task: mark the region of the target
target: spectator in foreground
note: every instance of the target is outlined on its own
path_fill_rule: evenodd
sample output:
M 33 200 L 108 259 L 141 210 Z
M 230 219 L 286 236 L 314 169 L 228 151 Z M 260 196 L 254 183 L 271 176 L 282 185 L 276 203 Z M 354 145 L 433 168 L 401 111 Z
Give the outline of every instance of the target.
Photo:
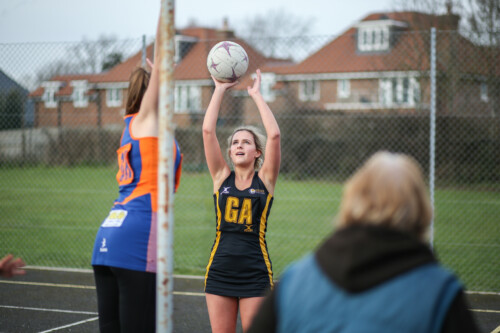
M 337 229 L 316 251 L 290 266 L 281 277 L 275 289 L 266 297 L 248 332 L 428 332 L 479 332 L 466 303 L 463 287 L 456 277 L 439 264 L 426 242 L 432 214 L 432 209 L 420 167 L 412 157 L 385 152 L 379 152 L 370 158 L 352 177 L 346 184 L 337 220 Z

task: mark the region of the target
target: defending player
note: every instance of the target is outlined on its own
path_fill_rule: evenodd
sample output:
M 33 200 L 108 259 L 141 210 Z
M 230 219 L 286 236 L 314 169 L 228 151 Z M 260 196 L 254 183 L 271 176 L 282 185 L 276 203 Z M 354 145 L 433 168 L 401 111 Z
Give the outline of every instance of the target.
M 119 197 L 115 202 L 108 216 L 101 225 L 96 237 L 92 260 L 97 292 L 100 332 L 155 332 L 156 318 L 156 276 L 157 260 L 156 255 L 157 209 L 158 195 L 157 191 L 158 161 L 158 124 L 159 72 L 158 67 L 150 63 L 152 70 L 151 76 L 144 68 L 139 68 L 132 73 L 129 86 L 124 129 L 118 151 L 119 170 L 116 178 L 119 186 Z M 176 142 L 174 148 L 175 174 L 175 189 L 179 185 L 181 167 L 181 154 Z M 155 52 L 155 63 L 159 62 L 159 52 Z M 159 40 L 159 23 L 156 40 Z
M 214 79 L 215 89 L 204 119 L 203 128 L 204 149 L 208 166 L 213 182 L 214 200 L 216 211 L 216 238 L 214 242 L 207 267 L 205 283 L 206 298 L 211 325 L 213 332 L 235 332 L 238 312 L 239 309 L 243 332 L 247 329 L 263 298 L 264 293 L 273 286 L 273 278 L 271 262 L 268 254 L 265 235 L 281 158 L 280 131 L 272 112 L 264 100 L 260 92 L 261 73 L 257 70 L 253 86 L 247 88 L 259 111 L 267 136 L 265 148 L 266 156 L 264 160 L 263 140 L 254 128 L 248 127 L 237 128 L 229 139 L 228 156 L 235 168 L 232 172 L 224 158 L 216 136 L 216 124 L 221 103 L 225 92 L 239 82 L 223 83 Z

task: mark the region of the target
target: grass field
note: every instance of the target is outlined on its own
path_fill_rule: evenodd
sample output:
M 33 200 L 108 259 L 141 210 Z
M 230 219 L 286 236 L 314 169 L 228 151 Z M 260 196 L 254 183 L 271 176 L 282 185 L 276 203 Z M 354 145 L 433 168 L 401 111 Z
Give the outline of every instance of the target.
M 92 167 L 54 168 L 37 167 L 33 168 L 0 168 L 0 253 L 10 252 L 23 257 L 29 265 L 86 268 L 90 268 L 90 260 L 95 234 L 117 195 L 117 186 L 114 178 L 116 169 L 111 167 Z M 500 292 L 500 266 L 497 261 L 500 248 L 500 193 L 453 189 L 437 189 L 435 196 L 434 248 L 441 261 L 448 267 L 456 272 L 470 290 Z M 292 181 L 282 175 L 278 182 L 268 227 L 268 244 L 276 278 L 287 265 L 315 248 L 333 229 L 333 222 L 341 196 L 341 185 L 317 181 Z M 203 275 L 215 234 L 215 221 L 211 181 L 207 173 L 200 174 L 184 172 L 179 191 L 175 199 L 175 217 L 174 252 L 176 273 Z

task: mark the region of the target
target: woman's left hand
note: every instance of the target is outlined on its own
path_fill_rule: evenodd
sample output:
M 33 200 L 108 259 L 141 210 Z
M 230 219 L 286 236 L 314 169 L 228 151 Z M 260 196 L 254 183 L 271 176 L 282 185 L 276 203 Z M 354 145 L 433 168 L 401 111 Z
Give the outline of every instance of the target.
M 253 97 L 259 94 L 260 94 L 261 75 L 261 73 L 260 69 L 257 69 L 256 72 L 256 77 L 254 80 L 253 85 L 252 87 L 248 86 L 247 89 L 248 92 L 251 97 Z

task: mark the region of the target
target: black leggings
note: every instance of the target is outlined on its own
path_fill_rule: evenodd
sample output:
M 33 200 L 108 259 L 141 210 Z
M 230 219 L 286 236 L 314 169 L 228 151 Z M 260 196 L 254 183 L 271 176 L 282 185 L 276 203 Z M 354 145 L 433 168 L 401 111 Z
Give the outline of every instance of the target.
M 118 333 L 131 332 L 136 333 L 155 332 L 156 320 L 156 274 L 154 273 L 137 271 L 105 266 L 93 266 L 97 293 L 100 333 Z

